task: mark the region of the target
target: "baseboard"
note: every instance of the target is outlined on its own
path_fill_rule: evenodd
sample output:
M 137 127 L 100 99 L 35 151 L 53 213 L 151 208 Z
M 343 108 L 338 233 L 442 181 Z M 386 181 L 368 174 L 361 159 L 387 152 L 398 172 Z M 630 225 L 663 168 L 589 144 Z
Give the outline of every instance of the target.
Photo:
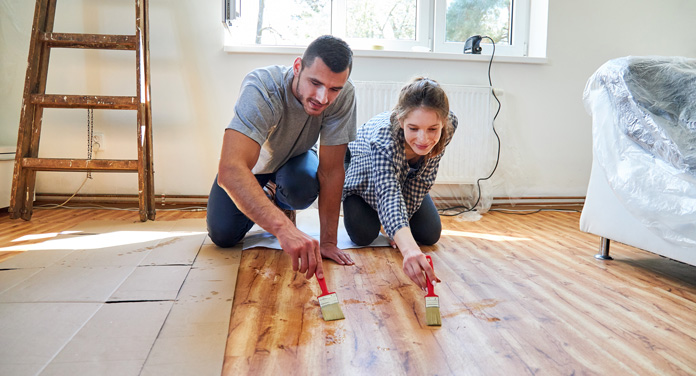
M 503 206 L 513 207 L 518 206 L 560 206 L 571 205 L 575 206 L 584 204 L 585 198 L 584 196 L 551 196 L 547 197 L 498 197 L 493 199 L 492 206 L 498 207 Z
M 493 198 L 491 207 L 495 208 L 506 207 L 555 207 L 580 206 L 584 204 L 585 197 L 577 196 L 554 196 L 544 197 L 536 196 L 534 197 L 499 197 Z M 79 194 L 70 199 L 71 206 L 80 203 L 107 206 L 138 206 L 138 195 L 102 194 Z M 161 194 L 155 196 L 156 208 L 163 207 L 171 208 L 189 206 L 206 207 L 208 195 L 171 195 Z M 35 205 L 48 204 L 59 204 L 70 198 L 70 194 L 42 193 L 36 193 Z M 438 204 L 443 203 L 461 202 L 461 198 L 452 198 L 443 197 L 437 198 Z
M 79 206 L 79 204 L 120 207 L 138 207 L 139 201 L 138 195 L 115 194 L 78 194 L 71 198 L 71 194 L 47 193 L 36 193 L 34 206 L 61 204 L 70 198 L 69 203 L 65 206 Z M 162 194 L 155 196 L 155 209 L 162 208 L 177 208 L 193 206 L 206 208 L 208 195 L 170 195 Z

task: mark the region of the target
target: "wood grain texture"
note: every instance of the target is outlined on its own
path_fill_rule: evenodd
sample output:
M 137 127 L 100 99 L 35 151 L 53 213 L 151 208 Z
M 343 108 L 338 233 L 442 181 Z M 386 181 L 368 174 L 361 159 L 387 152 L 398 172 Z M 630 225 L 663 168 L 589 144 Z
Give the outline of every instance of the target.
M 288 257 L 280 251 L 254 248 L 243 252 L 234 302 L 223 374 L 338 374 L 440 375 L 627 374 L 696 374 L 696 269 L 616 242 L 611 251 L 616 260 L 604 263 L 593 258 L 599 238 L 578 231 L 579 213 L 545 213 L 524 216 L 490 213 L 477 222 L 463 222 L 443 217 L 445 231 L 437 246 L 423 248 L 431 256 L 442 283 L 435 290 L 440 297 L 442 328 L 425 326 L 424 293 L 417 289 L 401 270 L 402 256 L 391 248 L 370 248 L 350 250 L 356 266 L 346 268 L 328 261 L 324 263 L 329 289 L 337 292 L 346 320 L 323 322 L 316 297 L 320 294 L 318 283 L 292 271 Z
M 68 209 L 64 208 L 52 209 L 36 208 L 31 221 L 12 219 L 6 209 L 0 212 L 0 262 L 19 253 L 12 251 L 2 251 L 1 248 L 26 244 L 42 242 L 62 231 L 66 231 L 83 222 L 93 220 L 119 220 L 135 222 L 140 222 L 137 207 L 129 210 L 85 209 Z M 187 218 L 205 218 L 206 212 L 173 211 L 160 209 L 161 215 L 158 211 L 158 220 L 171 221 Z
M 424 296 L 401 271 L 401 257 L 397 250 L 381 247 L 350 250 L 357 266 L 343 267 L 328 261 L 324 262 L 329 289 L 336 292 L 346 320 L 324 322 L 316 298 L 320 290 L 317 282 L 292 272 L 288 257 L 280 251 L 256 248 L 242 253 L 223 368 L 223 375 L 254 374 L 350 375 L 357 374 L 411 375 L 691 375 L 696 373 L 696 268 L 615 242 L 611 244 L 613 261 L 604 262 L 593 259 L 600 238 L 578 231 L 579 214 L 547 212 L 526 216 L 490 212 L 477 222 L 464 222 L 443 216 L 444 232 L 438 245 L 423 248 L 431 256 L 442 283 L 435 288 L 440 298 L 442 328 L 425 326 Z M 138 212 L 130 211 L 57 209 L 36 211 L 31 221 L 11 220 L 6 212 L 0 216 L 0 247 L 46 240 L 19 239 L 25 235 L 46 235 L 68 229 L 86 220 L 110 220 L 139 221 Z M 158 221 L 205 217 L 204 212 L 158 211 Z M 13 254 L 0 251 L 0 260 Z

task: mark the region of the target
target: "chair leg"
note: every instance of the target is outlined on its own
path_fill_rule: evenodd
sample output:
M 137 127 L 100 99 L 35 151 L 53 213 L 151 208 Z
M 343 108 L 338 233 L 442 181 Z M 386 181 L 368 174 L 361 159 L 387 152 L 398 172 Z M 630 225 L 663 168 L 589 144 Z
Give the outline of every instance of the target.
M 596 259 L 603 260 L 613 260 L 613 258 L 609 255 L 610 245 L 610 239 L 601 236 L 600 241 L 599 253 L 594 256 Z

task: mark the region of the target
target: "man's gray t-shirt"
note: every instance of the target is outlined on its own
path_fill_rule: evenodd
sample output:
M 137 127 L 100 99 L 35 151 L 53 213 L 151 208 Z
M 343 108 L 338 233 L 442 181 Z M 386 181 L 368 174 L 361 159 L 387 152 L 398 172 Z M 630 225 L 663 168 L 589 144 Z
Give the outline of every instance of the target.
M 261 145 L 259 160 L 251 171 L 255 174 L 274 173 L 291 158 L 301 154 L 313 148 L 321 135 L 321 145 L 342 145 L 354 140 L 356 136 L 356 105 L 353 83 L 348 80 L 334 102 L 330 105 L 318 116 L 309 116 L 298 99 L 293 94 L 291 88 L 294 75 L 292 67 L 278 66 L 272 66 L 257 69 L 248 74 L 243 81 L 238 101 L 235 106 L 235 114 L 227 129 L 232 129 L 246 135 Z

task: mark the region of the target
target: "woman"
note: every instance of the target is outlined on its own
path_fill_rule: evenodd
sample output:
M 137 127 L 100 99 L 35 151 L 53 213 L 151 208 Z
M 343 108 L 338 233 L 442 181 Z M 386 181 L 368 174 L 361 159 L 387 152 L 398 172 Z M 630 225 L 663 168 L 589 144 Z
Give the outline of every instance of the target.
M 356 140 L 349 144 L 346 159 L 346 177 L 343 194 L 344 223 L 347 232 L 353 242 L 362 246 L 370 244 L 378 235 L 382 226 L 392 241 L 392 246 L 398 247 L 404 257 L 403 270 L 416 285 L 426 291 L 428 280 L 432 283 L 439 282 L 418 244 L 431 245 L 438 241 L 441 233 L 441 222 L 434 204 L 428 193 L 434 182 L 445 147 L 450 141 L 457 126 L 457 118 L 449 109 L 448 97 L 438 83 L 428 78 L 417 77 L 401 89 L 397 105 L 393 110 L 375 116 L 359 129 Z

